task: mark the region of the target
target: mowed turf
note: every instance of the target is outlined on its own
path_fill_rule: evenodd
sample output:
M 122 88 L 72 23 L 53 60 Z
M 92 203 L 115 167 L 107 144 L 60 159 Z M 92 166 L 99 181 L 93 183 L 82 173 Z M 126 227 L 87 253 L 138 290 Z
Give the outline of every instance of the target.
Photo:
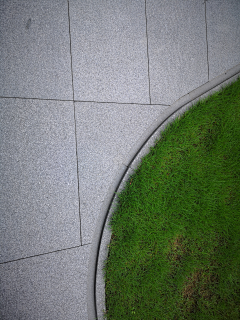
M 141 164 L 120 194 L 117 207 L 111 219 L 112 238 L 109 247 L 109 253 L 105 268 L 106 302 L 106 316 L 108 320 L 139 319 L 153 320 L 158 319 L 227 319 L 231 320 L 240 319 L 240 78 L 237 81 L 194 106 L 182 116 L 178 118 L 165 130 L 148 155 L 143 158 Z

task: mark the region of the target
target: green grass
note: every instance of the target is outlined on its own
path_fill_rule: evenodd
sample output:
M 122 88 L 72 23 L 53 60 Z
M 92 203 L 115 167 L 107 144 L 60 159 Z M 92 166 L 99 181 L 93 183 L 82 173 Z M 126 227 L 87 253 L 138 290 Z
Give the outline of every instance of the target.
M 109 253 L 105 268 L 106 302 L 106 316 L 108 320 L 139 319 L 151 320 L 156 319 L 222 319 L 240 319 L 240 78 L 235 82 L 208 98 L 198 103 L 182 116 L 168 126 L 148 155 L 143 158 L 141 164 L 120 194 L 117 207 L 111 219 L 112 238 L 109 247 Z

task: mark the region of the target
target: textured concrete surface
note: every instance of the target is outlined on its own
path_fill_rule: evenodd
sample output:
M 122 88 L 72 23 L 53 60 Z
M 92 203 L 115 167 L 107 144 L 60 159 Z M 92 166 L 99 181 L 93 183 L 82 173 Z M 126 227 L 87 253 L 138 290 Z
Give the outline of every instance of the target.
M 133 103 L 149 103 L 149 90 L 146 29 L 145 10 L 145 0 L 134 0 L 130 1 L 126 0 L 117 1 L 111 0 L 92 0 L 84 1 L 70 0 L 70 10 L 72 45 L 74 88 L 75 99 L 82 101 L 99 101 Z
M 0 99 L 0 134 L 1 138 L 0 151 L 1 156 L 0 165 L 0 207 L 1 213 L 0 217 L 1 229 L 0 236 L 1 262 L 9 261 L 74 246 L 80 245 L 80 229 L 77 174 L 76 147 L 74 128 L 74 111 L 72 102 L 63 102 L 21 99 Z
M 87 305 L 86 301 L 87 283 L 87 271 L 90 245 L 62 251 L 4 264 L 0 266 L 0 285 L 1 289 L 0 310 L 0 318 L 5 320 L 22 319 L 34 320 L 38 319 L 51 320 L 72 320 L 87 319 Z
M 11 97 L 21 97 L 51 99 L 72 99 L 72 88 L 70 51 L 68 9 L 66 0 L 43 0 L 39 1 L 35 0 L 15 0 L 11 1 L 0 1 L 0 45 L 1 49 L 0 62 L 0 68 L 1 72 L 0 81 L 0 96 Z
M 180 1 L 176 0 L 165 0 L 161 1 L 155 0 L 149 0 L 147 3 L 147 16 L 150 76 L 151 100 L 152 103 L 160 103 L 169 105 L 182 96 L 208 81 L 207 49 L 205 15 L 205 5 L 203 1 L 189 0 L 184 0 Z
M 239 36 L 239 0 L 191 0 L 187 1 L 127 0 L 82 1 L 72 0 L 34 0 L 8 1 L 0 0 L 0 182 L 0 319 L 7 319 L 92 319 L 92 306 L 87 310 L 86 288 L 89 282 L 87 275 L 89 256 L 93 244 L 94 230 L 109 199 L 114 178 L 126 168 L 125 161 L 158 117 L 171 108 L 176 100 L 240 63 Z M 140 160 L 139 156 L 132 166 Z
M 207 29 L 208 43 L 209 75 L 210 80 L 222 73 L 238 64 L 240 60 L 240 1 L 232 0 L 224 1 L 226 0 L 211 0 L 206 2 Z

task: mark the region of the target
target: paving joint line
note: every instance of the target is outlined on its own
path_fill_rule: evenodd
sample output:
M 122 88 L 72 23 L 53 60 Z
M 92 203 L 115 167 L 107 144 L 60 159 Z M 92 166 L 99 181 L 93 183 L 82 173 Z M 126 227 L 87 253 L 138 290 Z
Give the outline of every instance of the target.
M 152 106 L 156 105 L 159 106 L 170 106 L 170 105 L 159 103 L 150 104 L 133 102 L 119 102 L 103 101 L 88 101 L 74 100 L 74 102 L 89 103 L 107 104 L 111 104 L 128 105 L 135 105 Z
M 208 82 L 209 80 L 209 52 L 208 43 L 207 28 L 207 9 L 206 5 L 207 6 L 206 2 L 208 1 L 206 0 L 204 1 L 205 7 L 205 19 L 206 33 L 206 37 L 207 53 L 207 59 L 208 75 Z
M 71 31 L 70 16 L 70 7 L 69 0 L 68 1 L 68 16 L 69 32 L 69 40 L 70 54 L 71 66 L 71 70 L 72 86 L 73 100 L 74 102 L 74 88 L 73 73 L 72 58 L 72 48 L 71 35 Z
M 20 258 L 7 261 L 3 262 L 0 262 L 0 265 L 4 265 L 10 263 L 18 261 L 20 261 L 32 258 L 46 255 L 59 252 L 65 251 L 73 249 L 80 248 L 87 245 L 91 245 L 91 243 L 86 243 L 88 244 L 83 244 L 67 248 L 60 249 L 56 250 L 43 253 L 29 256 Z
M 32 100 L 48 101 L 52 101 L 67 102 L 73 102 L 73 100 L 69 99 L 60 99 L 48 98 L 44 98 L 28 97 L 18 97 L 14 96 L 12 97 L 0 96 L 0 99 L 17 99 Z
M 150 81 L 150 70 L 149 55 L 149 51 L 148 38 L 147 23 L 147 0 L 145 0 L 145 12 L 146 28 L 146 32 L 147 48 L 147 52 L 148 68 L 148 75 L 149 91 L 149 96 L 150 106 L 151 104 L 151 92 L 150 88 L 151 90 Z
M 19 99 L 30 100 L 49 101 L 67 102 L 80 103 L 89 103 L 108 104 L 127 105 L 131 105 L 150 106 L 167 106 L 169 107 L 170 105 L 159 103 L 150 104 L 145 103 L 129 102 L 120 102 L 102 101 L 94 101 L 88 100 L 90 101 L 80 100 L 74 100 L 68 99 L 70 100 L 61 99 L 45 98 L 27 97 L 12 97 L 0 96 L 0 99 Z
M 79 172 L 79 165 L 78 154 L 77 137 L 77 133 L 76 116 L 76 111 L 75 102 L 73 107 L 74 109 L 74 121 L 75 141 L 76 155 L 77 173 L 78 191 L 78 196 L 79 214 L 79 224 L 80 238 L 80 242 L 82 246 L 82 231 L 81 216 L 80 203 L 81 205 L 80 196 L 80 189 Z

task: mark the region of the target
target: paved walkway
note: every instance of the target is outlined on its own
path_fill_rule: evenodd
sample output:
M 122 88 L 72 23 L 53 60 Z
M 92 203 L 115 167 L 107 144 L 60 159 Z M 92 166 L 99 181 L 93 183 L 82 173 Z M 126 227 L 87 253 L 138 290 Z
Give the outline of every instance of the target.
M 89 261 L 92 241 L 103 202 L 114 179 L 125 158 L 141 135 L 178 99 L 236 66 L 240 63 L 240 4 L 239 0 L 78 0 L 18 0 L 6 1 L 0 0 L 0 7 L 0 154 L 0 224 L 0 318 L 4 320 L 23 319 L 30 320 L 88 320 L 87 294 Z

